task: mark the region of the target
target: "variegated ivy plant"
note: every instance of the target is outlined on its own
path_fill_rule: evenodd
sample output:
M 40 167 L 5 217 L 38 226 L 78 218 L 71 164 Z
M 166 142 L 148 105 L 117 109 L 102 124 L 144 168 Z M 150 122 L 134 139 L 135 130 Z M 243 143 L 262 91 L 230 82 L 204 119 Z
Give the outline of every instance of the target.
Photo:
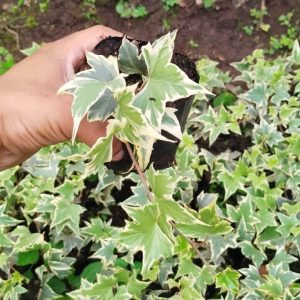
M 73 79 L 65 84 L 60 88 L 59 93 L 70 93 L 74 98 L 72 109 L 74 123 L 72 139 L 74 141 L 81 120 L 86 114 L 89 121 L 108 121 L 107 132 L 105 137 L 100 138 L 85 157 L 90 160 L 89 171 L 96 170 L 102 163 L 112 160 L 112 143 L 114 136 L 123 142 L 133 144 L 137 155 L 139 164 L 143 170 L 148 165 L 154 142 L 158 139 L 172 142 L 160 134 L 163 129 L 179 139 L 182 135 L 180 125 L 175 114 L 175 109 L 166 107 L 166 102 L 173 102 L 179 99 L 188 97 L 206 90 L 193 81 L 177 66 L 171 62 L 173 54 L 176 32 L 174 31 L 153 42 L 141 47 L 141 52 L 135 44 L 124 37 L 120 48 L 118 57 L 97 55 L 90 52 L 86 53 L 87 62 L 91 68 L 87 70 L 77 73 Z M 127 86 L 125 79 L 129 74 L 140 74 L 142 78 L 142 83 Z

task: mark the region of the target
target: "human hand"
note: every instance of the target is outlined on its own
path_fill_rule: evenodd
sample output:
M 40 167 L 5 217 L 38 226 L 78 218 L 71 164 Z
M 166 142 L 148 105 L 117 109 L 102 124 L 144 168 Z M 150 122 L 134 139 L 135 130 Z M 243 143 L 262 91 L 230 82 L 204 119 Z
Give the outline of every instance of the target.
M 122 36 L 122 34 L 104 26 L 98 25 L 88 29 L 77 32 L 59 40 L 43 45 L 41 49 L 16 65 L 0 78 L 0 88 L 1 92 L 0 105 L 0 171 L 11 166 L 21 163 L 44 146 L 59 143 L 70 139 L 72 131 L 73 123 L 71 112 L 72 96 L 68 95 L 57 95 L 58 89 L 66 82 L 70 80 L 73 76 L 83 65 L 85 61 L 85 52 L 93 50 L 97 43 L 108 36 Z M 92 146 L 98 138 L 105 135 L 106 124 L 98 122 L 89 123 L 86 118 L 81 123 L 77 136 L 80 141 Z M 122 155 L 121 141 L 114 141 L 114 160 L 120 159 Z

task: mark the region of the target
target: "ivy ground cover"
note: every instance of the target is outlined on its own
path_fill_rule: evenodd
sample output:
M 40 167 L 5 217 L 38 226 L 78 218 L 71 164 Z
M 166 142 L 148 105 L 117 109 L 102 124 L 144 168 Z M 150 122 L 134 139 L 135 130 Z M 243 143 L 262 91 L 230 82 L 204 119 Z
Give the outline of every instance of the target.
M 250 299 L 296 299 L 300 297 L 300 270 L 299 259 L 300 237 L 299 200 L 300 184 L 300 115 L 299 111 L 300 77 L 300 45 L 296 41 L 293 50 L 289 55 L 272 60 L 265 59 L 263 51 L 258 50 L 234 66 L 239 74 L 234 78 L 219 70 L 216 63 L 202 58 L 197 64 L 202 89 L 195 87 L 197 93 L 187 127 L 177 152 L 174 166 L 164 170 L 156 170 L 151 166 L 144 172 L 152 195 L 148 196 L 141 179 L 135 172 L 117 175 L 99 162 L 92 167 L 84 161 L 96 157 L 85 145 L 68 143 L 43 149 L 23 165 L 0 173 L 0 244 L 1 248 L 0 261 L 1 274 L 0 293 L 2 299 Z M 110 60 L 118 81 L 109 80 L 113 90 L 123 86 L 123 77 L 117 74 L 116 61 Z M 126 122 L 116 129 L 125 141 L 131 134 Z M 141 121 L 143 126 L 157 126 L 150 117 Z M 133 94 L 129 91 L 122 99 L 132 100 Z M 147 155 L 141 151 L 141 164 L 147 161 Z M 72 93 L 75 88 L 71 84 L 64 88 Z M 162 127 L 163 113 L 161 109 L 158 119 Z M 136 109 L 132 108 L 131 115 L 138 119 Z M 144 136 L 141 142 L 152 143 Z M 147 130 L 156 138 L 158 133 Z M 115 117 L 122 113 L 119 107 Z M 167 42 L 172 44 L 172 35 Z M 148 112 L 145 107 L 145 119 Z

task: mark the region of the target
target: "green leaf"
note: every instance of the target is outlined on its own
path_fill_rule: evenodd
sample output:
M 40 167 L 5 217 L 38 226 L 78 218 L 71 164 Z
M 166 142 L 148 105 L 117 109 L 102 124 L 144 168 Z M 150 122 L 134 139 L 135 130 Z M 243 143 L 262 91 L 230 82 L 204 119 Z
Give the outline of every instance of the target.
M 100 97 L 89 109 L 87 115 L 89 121 L 104 121 L 106 120 L 113 114 L 116 109 L 117 105 L 116 101 L 113 96 L 113 92 L 110 89 L 106 88 L 103 93 Z
M 143 267 L 142 272 L 149 270 L 155 260 L 157 260 L 162 257 L 168 257 L 172 255 L 173 251 L 173 245 L 169 238 L 164 234 L 157 222 L 160 214 L 157 204 L 151 204 L 140 208 L 133 208 L 125 207 L 126 211 L 133 220 L 132 222 L 127 222 L 126 228 L 120 233 L 118 238 L 123 245 L 135 252 L 141 250 L 143 253 Z
M 0 246 L 3 247 L 9 247 L 13 245 L 13 243 L 4 233 L 0 232 Z
M 178 266 L 178 270 L 176 275 L 176 279 L 184 275 L 190 275 L 197 280 L 195 282 L 195 287 L 199 292 L 204 293 L 205 291 L 206 286 L 214 283 L 214 278 L 212 274 L 209 271 L 205 265 L 201 268 L 193 263 L 192 260 L 185 257 L 181 258 Z
M 0 226 L 5 226 L 5 227 L 18 225 L 21 221 L 11 217 L 5 214 L 4 213 L 6 208 L 6 204 L 2 204 L 0 207 Z
M 204 128 L 202 129 L 202 133 L 209 134 L 209 144 L 212 145 L 216 141 L 220 134 L 229 134 L 229 130 L 235 133 L 240 134 L 240 128 L 237 121 L 237 118 L 234 117 L 231 112 L 226 110 L 222 105 L 219 110 L 220 111 L 214 110 L 210 105 L 206 113 L 197 116 L 194 120 L 195 122 L 204 124 Z
M 171 176 L 167 171 L 155 171 L 152 164 L 152 166 L 146 171 L 146 175 L 150 185 L 151 189 L 154 195 L 156 200 L 168 200 L 172 199 L 172 196 L 176 185 L 178 180 L 175 176 Z
M 33 42 L 32 43 L 31 47 L 24 49 L 20 50 L 20 52 L 27 56 L 30 56 L 36 52 L 41 48 L 41 45 L 37 44 L 39 43 Z
M 300 50 L 299 41 L 297 40 L 295 40 L 293 47 L 291 58 L 292 62 L 297 65 L 300 65 Z
M 171 62 L 174 46 L 175 32 L 166 35 L 157 40 L 152 44 L 148 43 L 147 45 L 142 47 L 142 56 L 145 61 L 147 68 L 147 75 L 143 78 L 144 82 L 144 88 L 137 94 L 133 104 L 141 109 L 149 121 L 152 126 L 160 128 L 165 108 L 166 102 L 173 101 L 183 98 L 185 98 L 203 91 L 204 89 L 202 88 L 196 83 L 189 79 L 187 75 L 175 65 Z
M 97 243 L 101 241 L 110 237 L 114 231 L 113 227 L 112 227 L 107 223 L 103 222 L 101 218 L 99 216 L 98 218 L 94 218 L 90 220 L 90 223 L 85 223 L 87 224 L 85 227 L 81 228 L 81 230 L 83 237 L 88 237 L 92 239 L 93 241 Z
M 262 143 L 263 144 L 267 144 L 271 147 L 276 146 L 281 142 L 284 140 L 283 136 L 281 132 L 277 130 L 277 126 L 276 125 L 271 123 L 269 124 L 266 120 L 262 119 L 260 123 L 261 124 L 255 124 L 253 132 L 254 140 L 256 144 Z
M 258 105 L 258 107 L 266 107 L 267 105 L 267 88 L 265 83 L 263 82 L 259 83 L 258 83 L 251 89 L 245 94 L 245 98 L 250 101 Z
M 86 173 L 89 174 L 93 171 L 97 170 L 100 167 L 106 162 L 108 162 L 112 160 L 113 151 L 112 148 L 113 136 L 111 135 L 107 135 L 109 136 L 99 138 L 93 146 L 91 150 L 86 154 L 86 158 L 90 158 L 90 162 L 88 164 Z
M 211 236 L 209 239 L 209 240 L 211 247 L 211 261 L 216 261 L 223 253 L 225 251 L 229 248 L 235 248 L 237 247 L 237 243 L 236 241 L 237 237 L 236 234 L 230 233 L 223 236 Z
M 240 242 L 239 245 L 243 254 L 247 257 L 251 259 L 257 268 L 262 264 L 265 259 L 267 259 L 267 258 L 264 252 L 260 250 L 255 248 L 249 241 L 242 241 L 244 242 Z
M 31 265 L 35 264 L 38 260 L 40 255 L 39 250 L 38 250 L 34 249 L 36 250 L 25 251 L 27 252 L 22 252 L 18 253 L 17 258 L 16 265 L 21 266 Z
M 121 122 L 124 122 L 124 127 L 119 131 L 117 135 L 120 140 L 124 142 L 129 142 L 140 146 L 146 148 L 150 146 L 152 148 L 147 142 L 147 138 L 146 137 L 159 138 L 163 140 L 167 140 L 157 132 L 148 122 L 145 118 L 141 110 L 133 106 L 134 91 L 135 85 L 119 93 L 117 97 L 118 106 L 115 114 L 115 118 Z
M 176 109 L 170 107 L 166 107 L 166 109 L 162 119 L 161 129 L 171 134 L 180 140 L 182 139 L 182 132 L 180 123 L 175 114 L 176 110 Z
M 236 102 L 237 98 L 235 95 L 228 91 L 225 91 L 223 92 L 213 99 L 213 106 L 216 107 L 220 105 L 222 105 L 226 107 L 232 105 Z
M 216 274 L 216 286 L 217 288 L 221 288 L 221 292 L 228 291 L 233 292 L 231 293 L 237 294 L 239 291 L 239 279 L 241 275 L 236 271 L 231 268 L 232 267 L 228 267 L 224 270 Z
M 227 199 L 237 191 L 238 189 L 243 188 L 243 185 L 240 179 L 242 178 L 235 175 L 226 171 L 224 171 L 218 175 L 218 179 L 223 183 L 225 191 L 225 200 Z
M 131 189 L 133 193 L 133 195 L 122 202 L 122 205 L 137 206 L 143 206 L 149 204 L 149 200 L 146 198 L 148 197 L 144 186 L 142 184 L 135 186 L 131 187 Z
M 74 121 L 72 140 L 74 141 L 80 122 L 90 109 L 100 98 L 105 102 L 101 107 L 106 113 L 101 116 L 107 117 L 107 112 L 112 111 L 112 105 L 109 97 L 102 97 L 106 90 L 108 89 L 112 92 L 116 91 L 117 89 L 124 88 L 126 84 L 124 78 L 119 73 L 117 59 L 113 57 L 106 58 L 101 55 L 96 55 L 88 51 L 86 55 L 87 59 L 87 63 L 91 66 L 91 69 L 77 73 L 73 79 L 65 84 L 59 89 L 58 93 L 68 93 L 74 96 L 72 107 L 72 113 Z
M 63 251 L 59 249 L 51 248 L 49 251 L 44 254 L 44 257 L 45 265 L 48 265 L 48 267 L 52 273 L 60 279 L 62 279 L 68 276 L 72 273 L 72 265 L 75 263 L 76 259 L 72 257 L 66 257 Z
M 106 265 L 113 264 L 113 263 L 116 258 L 115 254 L 114 256 L 115 242 L 112 240 L 104 241 L 106 240 L 104 240 L 100 243 L 102 244 L 100 249 L 99 249 L 90 257 L 101 259 L 104 265 Z
M 267 281 L 264 283 L 259 287 L 259 291 L 263 292 L 265 296 L 277 299 L 281 299 L 283 294 L 283 289 L 282 282 L 278 279 L 271 275 L 267 275 Z
M 52 277 L 47 283 L 54 292 L 58 294 L 62 294 L 66 292 L 67 290 L 67 289 L 66 285 L 64 281 L 56 277 Z
M 57 227 L 57 229 L 60 233 L 66 227 L 67 227 L 73 231 L 74 233 L 79 234 L 79 227 L 80 215 L 85 209 L 81 206 L 77 204 L 69 203 L 61 199 L 58 199 L 55 203 L 55 207 L 51 223 L 51 228 L 53 228 Z
M 216 204 L 217 203 L 213 202 L 207 206 L 199 211 L 197 216 L 201 223 L 199 224 L 196 223 L 192 224 L 177 224 L 176 226 L 183 234 L 193 238 L 204 239 L 210 235 L 219 235 L 226 234 L 232 231 L 232 226 L 231 228 L 230 223 L 224 220 L 220 220 L 216 213 Z
M 101 295 L 101 299 L 105 300 L 109 300 L 114 299 L 114 289 L 117 285 L 117 281 L 115 277 L 111 276 L 108 277 L 104 276 L 98 276 L 97 281 L 98 282 L 89 287 L 78 290 L 68 294 L 73 298 L 72 296 L 78 294 L 81 296 L 90 298 L 91 297 L 99 297 L 99 295 Z
M 145 62 L 143 58 L 139 53 L 138 47 L 134 44 L 134 40 L 133 42 L 131 42 L 124 36 L 121 46 L 119 50 L 119 54 L 118 59 L 119 67 L 121 71 L 127 74 L 142 74 L 146 75 L 147 69 Z
M 18 238 L 14 244 L 14 249 L 13 249 L 16 253 L 28 251 L 29 249 L 36 248 L 42 248 L 47 244 L 44 240 L 44 236 L 42 234 L 38 233 L 31 233 L 27 227 L 18 225 L 20 226 L 15 228 L 13 232 L 10 235 Z
M 136 274 L 132 274 L 129 279 L 127 285 L 128 292 L 132 295 L 138 299 L 141 299 L 142 292 L 149 284 L 149 282 L 145 282 L 141 281 L 136 278 Z
M 102 263 L 98 261 L 89 264 L 84 268 L 80 276 L 82 278 L 84 278 L 90 282 L 95 282 L 97 278 L 97 274 L 102 272 Z

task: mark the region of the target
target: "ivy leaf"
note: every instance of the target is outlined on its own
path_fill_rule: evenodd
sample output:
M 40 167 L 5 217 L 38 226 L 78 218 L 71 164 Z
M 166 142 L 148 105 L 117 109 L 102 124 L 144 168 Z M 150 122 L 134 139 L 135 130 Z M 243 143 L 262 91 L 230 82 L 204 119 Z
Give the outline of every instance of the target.
M 110 300 L 114 298 L 114 289 L 117 285 L 117 280 L 115 277 L 111 276 L 108 277 L 99 275 L 96 283 L 88 287 L 77 290 L 68 294 L 72 299 L 82 299 L 82 297 L 88 297 L 88 299 L 95 297 L 99 297 L 99 295 L 101 295 L 101 299 L 106 300 Z
M 131 189 L 133 193 L 133 195 L 122 202 L 122 205 L 135 206 L 139 206 L 137 207 L 143 206 L 149 204 L 149 200 L 147 198 L 147 194 L 145 188 L 142 184 L 139 185 L 131 187 Z
M 216 213 L 216 206 L 215 202 L 213 202 L 207 206 L 199 211 L 197 215 L 197 219 L 202 223 L 186 224 L 177 224 L 176 226 L 183 234 L 193 238 L 204 239 L 210 235 L 219 235 L 226 234 L 232 231 L 232 226 L 231 228 L 230 223 L 224 220 L 220 220 Z
M 209 240 L 211 248 L 211 261 L 216 261 L 223 253 L 225 251 L 229 248 L 235 248 L 237 247 L 237 243 L 236 241 L 237 237 L 236 234 L 230 233 L 223 236 L 214 236 L 209 237 Z
M 258 144 L 260 143 L 267 144 L 271 147 L 276 146 L 281 142 L 284 140 L 282 133 L 278 131 L 275 124 L 269 124 L 266 120 L 262 119 L 260 123 L 261 124 L 255 124 L 255 126 L 253 132 L 254 139 L 257 145 Z
M 104 265 L 108 265 L 113 263 L 116 257 L 114 254 L 115 244 L 113 240 L 109 240 L 105 241 L 105 240 L 101 242 L 101 248 L 96 251 L 91 257 L 94 258 L 101 259 Z
M 13 243 L 4 233 L 0 232 L 0 246 L 3 247 L 9 247 L 13 245 Z
M 239 189 L 241 189 L 243 188 L 243 184 L 241 178 L 241 176 L 233 176 L 236 174 L 232 173 L 230 174 L 229 172 L 225 171 L 218 175 L 218 179 L 223 183 L 225 191 L 225 200 L 229 198 L 232 195 Z
M 300 50 L 299 41 L 297 40 L 295 40 L 292 52 L 291 59 L 294 64 L 299 65 L 300 65 Z
M 178 178 L 169 174 L 168 171 L 158 171 L 154 170 L 153 165 L 146 171 L 146 175 L 150 185 L 152 191 L 154 195 L 156 200 L 168 200 L 172 199 L 172 196 L 175 189 L 175 187 L 178 181 Z
M 101 273 L 101 271 L 103 267 L 101 262 L 97 261 L 98 262 L 93 262 L 87 265 L 83 270 L 80 276 L 82 278 L 84 278 L 90 282 L 95 282 L 97 278 L 97 274 Z
M 86 157 L 90 159 L 90 161 L 87 166 L 87 170 L 86 171 L 89 175 L 91 171 L 96 170 L 106 162 L 108 162 L 112 160 L 112 155 L 113 151 L 112 148 L 113 136 L 111 135 L 107 135 L 109 136 L 99 138 L 92 148 L 86 156 Z
M 35 250 L 31 250 L 24 252 L 22 252 L 18 253 L 17 258 L 16 265 L 21 266 L 31 265 L 36 263 L 38 261 L 40 253 L 39 252 L 37 249 L 33 249 Z
M 125 80 L 119 73 L 117 59 L 113 57 L 106 58 L 101 55 L 96 55 L 90 52 L 86 53 L 87 62 L 91 67 L 91 69 L 77 73 L 73 79 L 65 84 L 59 89 L 58 93 L 68 93 L 74 96 L 72 107 L 72 113 L 74 121 L 72 139 L 74 142 L 79 125 L 81 121 L 88 111 L 100 98 L 105 102 L 101 107 L 106 112 L 111 111 L 112 107 L 110 98 L 101 97 L 105 92 L 108 89 L 113 92 L 126 86 Z M 107 113 L 101 116 L 107 116 Z
M 41 45 L 35 42 L 32 42 L 32 43 L 31 47 L 24 49 L 20 50 L 20 52 L 27 56 L 30 56 L 36 52 L 41 48 Z
M 120 242 L 128 248 L 135 252 L 141 250 L 143 253 L 143 266 L 142 271 L 143 273 L 149 270 L 154 261 L 162 257 L 168 257 L 172 255 L 173 251 L 173 244 L 167 236 L 163 232 L 157 222 L 160 214 L 157 204 L 152 204 L 139 208 L 133 208 L 125 207 L 125 209 L 128 214 L 133 220 L 132 222 L 128 222 L 126 227 L 119 235 Z
M 195 118 L 194 121 L 199 122 L 204 124 L 203 133 L 209 133 L 209 144 L 212 145 L 216 141 L 220 134 L 229 134 L 229 131 L 239 134 L 241 134 L 239 125 L 238 125 L 237 121 L 232 114 L 232 113 L 226 110 L 223 105 L 220 108 L 218 114 L 210 105 L 207 112 L 207 113 L 201 115 Z
M 147 70 L 147 68 L 144 60 L 139 53 L 138 47 L 133 43 L 135 42 L 131 42 L 125 37 L 124 37 L 120 48 L 119 51 L 118 61 L 120 70 L 124 73 L 129 74 L 146 74 Z
M 103 93 L 100 97 L 89 109 L 87 115 L 89 121 L 104 121 L 108 119 L 113 113 L 115 110 L 117 106 L 117 104 L 113 96 L 113 93 L 110 89 L 106 88 Z
M 165 112 L 162 119 L 161 129 L 164 130 L 180 140 L 182 139 L 182 132 L 180 124 L 178 119 L 175 114 L 176 110 L 176 109 L 170 107 L 166 107 Z
M 239 243 L 241 250 L 244 255 L 252 260 L 256 267 L 259 267 L 267 257 L 266 257 L 265 253 L 257 249 L 248 241 L 244 241 Z
M 171 63 L 174 46 L 174 40 L 177 32 L 172 32 L 162 37 L 152 44 L 148 43 L 147 45 L 142 47 L 142 56 L 145 61 L 147 68 L 147 75 L 143 79 L 145 84 L 143 89 L 137 94 L 133 104 L 141 109 L 149 121 L 151 125 L 157 128 L 160 128 L 166 102 L 173 101 L 183 98 L 185 98 L 203 91 L 203 89 L 196 83 L 189 79 L 187 75 L 180 69 L 176 65 Z
M 91 150 L 87 154 L 82 157 L 85 159 L 89 160 L 85 173 L 86 171 L 85 177 L 99 169 L 104 163 L 112 160 L 113 150 L 112 148 L 113 138 L 125 125 L 117 120 L 109 120 L 106 131 L 107 135 L 104 137 L 100 137 L 93 146 Z M 81 158 L 81 156 L 78 157 Z
M 55 228 L 59 231 L 57 232 L 62 232 L 65 227 L 67 227 L 73 231 L 74 233 L 79 234 L 79 227 L 80 215 L 85 209 L 81 206 L 77 204 L 69 203 L 65 203 L 67 202 L 62 199 L 58 199 L 55 203 L 55 207 L 52 218 L 51 224 L 51 228 Z
M 259 83 L 258 83 L 251 89 L 245 94 L 245 98 L 250 101 L 258 105 L 258 107 L 266 107 L 267 105 L 267 87 L 265 83 L 263 82 Z
M 258 290 L 264 293 L 265 296 L 273 298 L 278 299 L 282 298 L 283 294 L 283 287 L 282 282 L 278 279 L 271 275 L 267 275 L 267 279 L 266 282 L 261 285 Z
M 11 217 L 10 216 L 5 214 L 6 204 L 2 204 L 0 207 L 0 226 L 4 226 L 5 227 L 18 225 L 21 221 Z
M 27 290 L 21 285 L 25 283 L 24 282 L 26 278 L 18 272 L 16 271 L 12 273 L 12 275 L 6 280 L 1 279 L 0 291 L 0 295 L 1 299 L 6 300 L 16 300 L 20 299 L 21 295 L 27 292 Z
M 232 267 L 228 267 L 224 270 L 216 275 L 216 286 L 217 288 L 221 288 L 221 292 L 228 291 L 233 292 L 231 293 L 237 294 L 239 290 L 239 279 L 241 275 L 236 271 L 231 268 Z
M 97 243 L 101 241 L 110 237 L 114 231 L 113 227 L 112 227 L 107 223 L 103 222 L 99 216 L 98 218 L 94 218 L 90 220 L 90 224 L 88 222 L 86 227 L 81 228 L 82 235 L 85 237 L 89 237 L 90 238 Z
M 277 215 L 280 221 L 281 225 L 276 228 L 278 229 L 276 229 L 283 237 L 287 237 L 291 234 L 292 230 L 298 226 L 299 226 L 300 222 L 298 217 L 294 214 L 289 216 L 287 216 L 282 213 L 277 213 Z
M 42 248 L 47 243 L 44 241 L 44 237 L 42 234 L 38 233 L 31 233 L 27 227 L 19 225 L 11 234 L 13 236 L 17 237 L 17 239 L 14 245 L 14 252 L 18 253 L 20 252 L 24 252 L 31 249 L 36 248 Z
M 136 299 L 141 299 L 141 295 L 143 290 L 149 285 L 149 282 L 145 282 L 141 281 L 136 278 L 136 274 L 134 272 L 130 277 L 128 281 L 127 286 L 128 292 L 132 295 L 136 297 Z
M 115 114 L 115 118 L 121 122 L 123 121 L 125 125 L 118 133 L 117 135 L 120 140 L 124 142 L 128 142 L 139 145 L 141 147 L 145 148 L 149 147 L 148 141 L 146 137 L 151 137 L 156 139 L 167 140 L 151 126 L 145 118 L 141 110 L 133 106 L 134 91 L 136 86 L 130 87 L 117 94 L 117 98 L 118 106 Z
M 44 258 L 45 264 L 47 264 L 49 267 L 52 273 L 60 279 L 67 277 L 71 273 L 72 269 L 73 268 L 71 266 L 75 263 L 76 259 L 72 257 L 65 257 L 63 251 L 59 249 L 52 248 L 47 252 L 44 254 Z
M 195 289 L 202 293 L 206 291 L 205 290 L 206 286 L 214 283 L 214 278 L 205 265 L 201 268 L 193 263 L 191 259 L 189 259 L 186 257 L 182 257 L 180 260 L 178 267 L 178 270 L 175 278 L 178 278 L 184 275 L 189 275 L 193 276 L 196 280 L 195 283 Z

